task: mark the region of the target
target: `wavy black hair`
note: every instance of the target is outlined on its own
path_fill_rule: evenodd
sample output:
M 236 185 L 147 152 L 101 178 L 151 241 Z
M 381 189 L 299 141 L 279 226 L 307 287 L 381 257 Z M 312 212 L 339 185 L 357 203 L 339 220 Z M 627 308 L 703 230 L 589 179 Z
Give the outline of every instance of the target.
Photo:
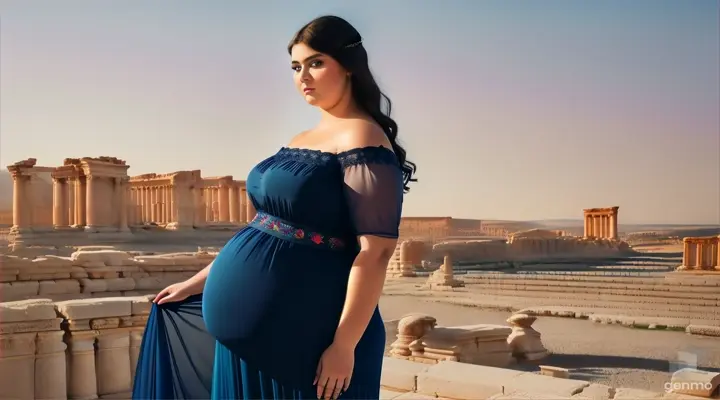
M 390 116 L 392 104 L 388 96 L 381 91 L 370 70 L 367 53 L 362 43 L 362 38 L 358 31 L 347 21 L 337 16 L 328 15 L 316 18 L 305 25 L 295 34 L 287 47 L 290 54 L 293 46 L 301 43 L 306 45 L 314 50 L 332 57 L 351 74 L 352 94 L 354 102 L 371 116 L 382 128 L 388 138 L 397 157 L 403 172 L 405 192 L 409 191 L 408 183 L 416 181 L 412 176 L 416 171 L 416 164 L 407 160 L 406 151 L 398 142 L 398 125 Z

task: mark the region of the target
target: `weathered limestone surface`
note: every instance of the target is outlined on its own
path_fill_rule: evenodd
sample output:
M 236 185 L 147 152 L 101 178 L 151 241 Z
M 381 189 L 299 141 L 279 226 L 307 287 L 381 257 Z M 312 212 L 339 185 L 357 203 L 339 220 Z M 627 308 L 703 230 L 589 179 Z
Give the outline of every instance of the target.
M 516 359 L 533 361 L 540 360 L 548 356 L 549 352 L 545 348 L 541 341 L 541 334 L 531 327 L 537 317 L 519 313 L 513 315 L 506 321 L 512 325 L 512 333 L 508 336 L 507 341 L 513 355 Z
M 70 257 L 48 256 L 30 259 L 0 254 L 0 301 L 10 301 L 37 298 L 48 298 L 56 301 L 83 298 L 117 296 L 131 296 L 153 294 L 170 284 L 187 279 L 209 264 L 214 258 L 216 254 L 204 252 L 167 254 L 147 256 L 133 256 L 127 252 L 115 250 L 84 250 L 73 253 Z
M 502 400 L 555 400 L 572 399 L 577 400 L 634 399 L 674 399 L 697 400 L 705 398 L 676 392 L 665 393 L 623 388 L 617 388 L 576 379 L 555 377 L 532 372 L 524 372 L 507 369 L 448 361 L 444 361 L 431 365 L 393 358 L 386 358 L 383 364 L 383 374 L 381 383 L 384 389 L 382 399 L 422 399 L 429 398 L 473 400 L 485 399 Z
M 390 354 L 396 358 L 431 364 L 446 360 L 474 364 L 503 367 L 511 364 L 513 360 L 508 342 L 508 337 L 512 331 L 510 327 L 499 325 L 482 324 L 463 326 L 437 327 L 435 318 L 426 314 L 416 313 L 401 318 L 397 327 L 397 339 L 392 344 Z
M 50 299 L 39 299 L 0 303 L 0 398 L 21 399 L 56 399 L 129 398 L 142 335 L 151 306 L 149 297 L 135 297 L 74 300 L 53 303 Z
M 101 157 L 66 158 L 60 167 L 39 167 L 34 157 L 7 166 L 13 178 L 13 202 L 12 227 L 9 238 L 14 247 L 77 236 L 81 233 L 97 233 L 119 238 L 132 236 L 132 230 L 160 227 L 170 230 L 183 230 L 197 228 L 235 228 L 252 220 L 256 213 L 247 193 L 244 181 L 238 181 L 229 176 L 202 178 L 199 170 L 174 172 L 169 174 L 146 174 L 130 178 L 127 173 L 129 165 L 116 157 Z
M 614 205 L 614 207 L 602 208 L 593 208 L 584 210 L 584 237 L 589 238 L 596 238 L 618 240 L 618 219 L 617 219 L 619 207 Z
M 633 253 L 628 244 L 620 240 L 585 238 L 570 236 L 562 236 L 546 237 L 541 231 L 537 231 L 542 237 L 533 237 L 529 235 L 520 235 L 507 241 L 486 239 L 480 240 L 457 241 L 439 242 L 433 246 L 432 259 L 440 258 L 445 254 L 451 254 L 456 262 L 470 263 L 475 262 L 509 262 L 553 258 L 564 259 L 568 258 L 579 259 L 590 259 L 619 256 Z
M 53 302 L 46 298 L 0 303 L 0 398 L 23 399 L 64 399 L 129 398 L 144 329 L 151 306 L 149 296 L 87 299 Z M 617 389 L 572 378 L 560 378 L 543 374 L 552 367 L 542 366 L 542 371 L 526 372 L 454 361 L 436 360 L 431 364 L 388 357 L 384 360 L 382 380 L 382 399 L 422 399 L 426 398 L 467 399 L 635 399 L 639 398 L 690 399 L 705 398 L 677 393 L 667 394 L 621 388 Z M 672 388 L 686 392 L 689 387 L 697 395 L 705 395 L 717 388 L 718 374 L 694 370 L 679 370 L 672 378 Z M 433 317 L 417 315 L 412 321 L 398 323 L 407 335 L 419 335 L 428 330 L 435 331 Z M 459 327 L 462 331 L 471 332 L 467 327 Z M 506 327 L 505 335 L 511 330 Z
M 447 254 L 444 258 L 444 261 L 440 268 L 432 273 L 428 279 L 427 284 L 428 287 L 433 290 L 452 290 L 455 288 L 463 287 L 465 285 L 462 281 L 455 278 L 453 270 L 453 260 L 451 255 Z
M 406 241 L 398 241 L 396 248 L 388 264 L 386 276 L 391 278 L 398 277 L 411 277 L 416 276 L 415 269 L 420 266 L 421 260 L 414 264 L 412 257 L 411 259 L 412 253 L 413 242 L 405 240 Z
M 683 238 L 683 255 L 682 264 L 677 269 L 678 271 L 695 272 L 720 272 L 720 236 L 713 236 L 709 237 L 687 237 Z

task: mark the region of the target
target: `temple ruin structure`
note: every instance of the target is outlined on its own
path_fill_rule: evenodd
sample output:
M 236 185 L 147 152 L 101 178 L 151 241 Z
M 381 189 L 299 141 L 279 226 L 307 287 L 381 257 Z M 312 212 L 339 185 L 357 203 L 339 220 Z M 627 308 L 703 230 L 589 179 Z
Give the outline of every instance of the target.
M 584 237 L 586 238 L 618 240 L 618 224 L 617 219 L 619 206 L 614 207 L 604 208 L 593 208 L 584 210 Z
M 37 160 L 32 158 L 15 163 L 7 167 L 13 178 L 13 225 L 10 232 L 15 238 L 48 232 L 129 233 L 132 227 L 155 225 L 170 230 L 201 228 L 217 225 L 239 226 L 247 223 L 255 217 L 255 210 L 247 194 L 245 182 L 236 180 L 231 176 L 203 178 L 199 170 L 181 171 L 165 174 L 146 174 L 133 177 L 128 176 L 129 167 L 125 161 L 114 157 L 65 158 L 62 167 L 37 167 Z
M 685 237 L 683 240 L 683 254 L 682 265 L 678 267 L 679 271 L 707 270 L 716 271 L 720 271 L 720 236 L 712 236 L 710 237 Z

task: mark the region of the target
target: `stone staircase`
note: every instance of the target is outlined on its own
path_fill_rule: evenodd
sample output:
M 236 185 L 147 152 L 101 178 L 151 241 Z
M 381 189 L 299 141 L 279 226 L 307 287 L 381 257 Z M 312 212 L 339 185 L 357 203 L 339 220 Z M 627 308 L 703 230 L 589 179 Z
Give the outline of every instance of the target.
M 720 321 L 720 276 L 673 273 L 660 274 L 654 273 L 571 273 L 489 273 L 468 273 L 461 278 L 473 293 L 489 296 L 521 299 L 519 303 L 531 304 L 535 306 L 560 306 L 582 308 L 612 310 L 627 315 L 656 316 Z

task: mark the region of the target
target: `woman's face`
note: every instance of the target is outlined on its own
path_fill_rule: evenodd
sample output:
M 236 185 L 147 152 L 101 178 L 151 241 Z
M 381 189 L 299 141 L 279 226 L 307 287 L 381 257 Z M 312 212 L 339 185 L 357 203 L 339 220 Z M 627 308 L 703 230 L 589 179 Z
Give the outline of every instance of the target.
M 329 56 L 318 52 L 304 44 L 300 43 L 293 46 L 291 53 L 291 67 L 294 71 L 294 82 L 297 89 L 309 104 L 325 109 L 329 109 L 339 102 L 348 86 L 349 76 L 346 70 L 335 60 Z

